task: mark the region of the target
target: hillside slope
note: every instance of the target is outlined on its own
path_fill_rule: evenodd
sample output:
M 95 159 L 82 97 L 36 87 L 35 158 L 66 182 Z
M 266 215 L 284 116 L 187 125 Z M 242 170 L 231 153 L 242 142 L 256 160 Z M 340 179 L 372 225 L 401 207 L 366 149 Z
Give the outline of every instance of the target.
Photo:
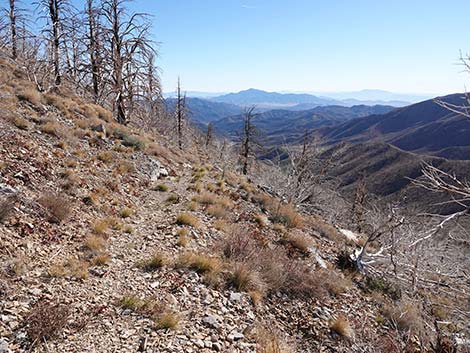
M 337 126 L 324 128 L 320 131 L 326 141 L 331 144 L 344 141 L 355 142 L 376 141 L 389 143 L 403 150 L 426 154 L 452 159 L 470 159 L 470 119 L 458 115 L 449 111 L 432 100 L 429 100 L 396 110 L 383 115 L 374 115 L 351 121 L 346 122 Z M 461 94 L 456 94 L 441 98 L 447 102 L 459 105 L 465 103 Z
M 333 126 L 352 119 L 368 116 L 372 114 L 383 114 L 391 111 L 395 108 L 388 106 L 370 106 L 361 105 L 352 107 L 334 106 L 317 107 L 313 109 L 302 111 L 272 110 L 260 113 L 253 118 L 253 123 L 269 145 L 279 145 L 285 143 L 294 143 L 300 141 L 305 132 L 325 126 Z M 214 127 L 217 132 L 230 137 L 236 139 L 243 126 L 243 115 L 242 114 L 224 118 L 214 122 Z
M 357 244 L 318 216 L 301 214 L 292 206 L 266 193 L 243 177 L 215 166 L 214 152 L 193 144 L 185 151 L 173 147 L 170 138 L 113 123 L 110 111 L 85 101 L 64 88 L 54 93 L 39 93 L 22 70 L 11 63 L 0 61 L 1 84 L 0 89 L 0 225 L 0 347 L 3 352 L 255 352 L 370 352 L 401 351 L 418 352 L 435 342 L 431 324 L 437 315 L 431 308 L 452 301 L 453 296 L 438 296 L 423 289 L 424 301 L 394 293 L 393 299 L 383 287 L 370 285 L 364 276 L 339 266 L 337 259 L 343 250 L 352 251 Z M 454 320 L 454 331 L 462 330 L 462 323 Z M 415 303 L 424 310 L 410 310 L 410 304 Z

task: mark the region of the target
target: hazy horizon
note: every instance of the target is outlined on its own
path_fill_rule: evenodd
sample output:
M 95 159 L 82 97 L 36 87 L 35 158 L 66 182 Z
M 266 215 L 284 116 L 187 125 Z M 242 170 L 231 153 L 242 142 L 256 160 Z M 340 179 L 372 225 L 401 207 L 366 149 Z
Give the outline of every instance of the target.
M 435 0 L 380 2 L 365 0 L 354 2 L 335 0 L 328 2 L 297 0 L 289 3 L 279 0 L 229 0 L 224 2 L 213 0 L 189 0 L 177 3 L 167 0 L 152 2 L 137 0 L 132 3 L 133 9 L 153 14 L 155 40 L 161 43 L 158 63 L 162 70 L 162 84 L 165 92 L 172 92 L 180 75 L 184 90 L 208 92 L 237 92 L 251 87 L 268 91 L 315 92 L 346 92 L 367 89 L 378 89 L 393 92 L 410 92 L 428 95 L 442 95 L 464 91 L 467 79 L 458 63 L 460 52 L 470 51 L 466 33 L 467 15 L 470 11 L 470 1 L 455 0 L 445 3 Z

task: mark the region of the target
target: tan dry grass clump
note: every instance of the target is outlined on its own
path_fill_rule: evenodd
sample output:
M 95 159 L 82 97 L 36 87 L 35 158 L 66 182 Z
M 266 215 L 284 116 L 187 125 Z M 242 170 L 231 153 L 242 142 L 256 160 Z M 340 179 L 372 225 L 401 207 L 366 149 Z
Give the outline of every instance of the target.
M 49 194 L 45 194 L 38 200 L 39 204 L 47 210 L 48 214 L 48 220 L 53 223 L 60 223 L 67 219 L 71 211 L 70 202 L 64 197 L 59 195 Z
M 220 271 L 222 266 L 221 262 L 218 258 L 214 257 L 201 253 L 188 252 L 179 256 L 176 263 L 178 267 L 185 267 L 196 271 L 202 273 L 216 273 Z
M 165 329 L 176 330 L 181 320 L 181 314 L 173 310 L 165 310 L 164 312 L 159 315 L 158 316 L 156 320 L 157 328 L 160 329 Z
M 138 261 L 137 266 L 141 268 L 145 271 L 148 272 L 152 272 L 157 270 L 163 267 L 167 262 L 166 256 L 163 254 L 159 252 L 158 252 L 154 254 L 154 255 L 147 259 L 139 262 Z
M 344 316 L 340 316 L 334 320 L 330 323 L 330 329 L 333 333 L 334 332 L 342 337 L 350 339 L 354 339 L 354 331 L 351 325 L 347 319 Z
M 34 345 L 39 344 L 45 341 L 58 337 L 63 329 L 65 328 L 70 314 L 70 310 L 68 306 L 55 302 L 45 300 L 41 300 L 32 307 L 30 311 L 26 314 L 24 324 L 25 322 L 26 331 L 33 344 Z
M 187 213 L 182 213 L 178 215 L 176 219 L 176 223 L 179 225 L 186 225 L 191 226 L 195 228 L 199 228 L 201 226 L 199 221 L 194 215 Z
M 403 331 L 411 330 L 414 331 L 420 331 L 423 327 L 423 322 L 419 312 L 419 306 L 415 303 L 408 301 L 401 301 L 397 303 L 384 304 L 382 309 L 382 313 L 398 330 Z
M 287 240 L 291 246 L 299 251 L 304 254 L 308 254 L 310 250 L 314 245 L 314 241 L 313 240 L 310 236 L 300 233 L 292 233 L 287 236 Z

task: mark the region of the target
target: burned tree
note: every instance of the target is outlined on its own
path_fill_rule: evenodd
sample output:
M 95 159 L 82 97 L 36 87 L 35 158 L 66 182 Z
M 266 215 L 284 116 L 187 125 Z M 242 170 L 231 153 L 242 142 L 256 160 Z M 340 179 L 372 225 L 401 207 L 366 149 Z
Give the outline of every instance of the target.
M 240 156 L 241 160 L 242 168 L 242 173 L 247 176 L 249 169 L 250 160 L 253 156 L 254 146 L 257 145 L 256 139 L 257 133 L 256 127 L 253 123 L 253 118 L 257 115 L 253 113 L 255 112 L 255 107 L 250 107 L 245 110 L 244 115 L 243 130 L 242 135 Z
M 178 77 L 176 104 L 175 108 L 176 128 L 178 141 L 178 145 L 181 150 L 183 146 L 183 126 L 186 119 L 186 94 L 182 94 L 181 89 L 181 85 L 180 80 Z
M 110 60 L 109 65 L 112 89 L 114 113 L 117 121 L 122 124 L 127 124 L 129 121 L 129 108 L 132 107 L 135 96 L 137 92 L 134 86 L 134 79 L 139 76 L 146 64 L 149 56 L 156 55 L 156 51 L 152 44 L 154 43 L 149 39 L 150 22 L 147 14 L 137 13 L 128 14 L 124 5 L 129 0 L 104 0 L 103 5 L 103 14 L 106 24 L 104 29 L 106 34 L 108 45 L 106 46 L 107 56 Z
M 17 25 L 16 21 L 17 13 L 15 0 L 9 0 L 9 14 L 10 24 L 11 46 L 11 51 L 12 59 L 16 60 L 17 56 Z

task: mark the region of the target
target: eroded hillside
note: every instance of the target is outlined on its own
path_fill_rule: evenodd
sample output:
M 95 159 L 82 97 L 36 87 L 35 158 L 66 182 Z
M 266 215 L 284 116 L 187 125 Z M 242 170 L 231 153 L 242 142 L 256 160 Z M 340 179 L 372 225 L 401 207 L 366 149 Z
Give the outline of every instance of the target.
M 222 170 L 210 151 L 195 144 L 181 152 L 168 138 L 113 123 L 111 113 L 103 108 L 89 103 L 65 90 L 53 93 L 39 93 L 21 70 L 9 63 L 1 62 L 0 121 L 0 257 L 1 264 L 0 311 L 0 352 L 213 352 L 425 352 L 436 346 L 435 319 L 452 322 L 452 332 L 461 332 L 463 324 L 446 315 L 447 298 L 424 291 L 414 298 L 382 279 L 368 279 L 342 265 L 343 251 L 350 252 L 364 240 L 345 237 L 338 228 L 317 216 L 300 214 L 294 206 L 282 202 L 234 172 Z M 441 342 L 450 346 L 452 341 L 442 336 Z

